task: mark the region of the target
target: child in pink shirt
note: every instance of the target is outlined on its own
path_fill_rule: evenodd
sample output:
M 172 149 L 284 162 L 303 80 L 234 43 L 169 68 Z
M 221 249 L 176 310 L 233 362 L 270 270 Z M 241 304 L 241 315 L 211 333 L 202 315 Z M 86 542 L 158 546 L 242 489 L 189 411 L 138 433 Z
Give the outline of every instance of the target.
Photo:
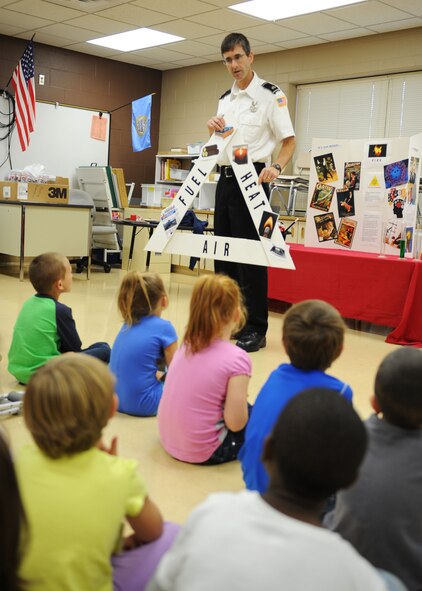
M 251 374 L 251 360 L 246 352 L 230 342 L 230 336 L 244 325 L 245 315 L 240 289 L 235 281 L 224 275 L 202 276 L 195 284 L 190 305 L 190 317 L 182 345 L 174 356 L 168 372 L 158 411 L 158 426 L 163 446 L 168 453 L 179 460 L 191 463 L 206 464 L 218 464 L 235 460 L 244 440 L 244 431 L 248 418 L 247 388 Z

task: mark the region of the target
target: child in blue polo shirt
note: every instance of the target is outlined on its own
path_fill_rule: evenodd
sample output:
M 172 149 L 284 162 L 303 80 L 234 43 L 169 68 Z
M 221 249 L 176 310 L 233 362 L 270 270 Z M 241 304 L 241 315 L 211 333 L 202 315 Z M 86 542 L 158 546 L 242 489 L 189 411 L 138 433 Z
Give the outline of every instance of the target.
M 345 325 L 338 311 L 328 303 L 318 300 L 307 300 L 292 306 L 286 314 L 283 325 L 283 344 L 291 362 L 282 364 L 271 374 L 259 393 L 255 403 L 246 429 L 245 442 L 239 453 L 246 488 L 264 493 L 268 485 L 268 477 L 261 459 L 264 441 L 271 432 L 277 418 L 287 402 L 299 392 L 310 387 L 328 388 L 337 391 L 350 402 L 352 401 L 352 390 L 346 383 L 324 373 L 339 356 L 343 347 Z

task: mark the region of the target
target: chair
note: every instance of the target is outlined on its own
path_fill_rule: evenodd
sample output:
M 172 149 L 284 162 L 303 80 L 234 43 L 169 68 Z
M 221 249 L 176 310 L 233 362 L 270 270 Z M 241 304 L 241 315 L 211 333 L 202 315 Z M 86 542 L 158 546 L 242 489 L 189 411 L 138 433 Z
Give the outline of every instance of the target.
M 273 208 L 273 203 L 274 194 L 277 192 L 284 207 L 286 215 L 296 215 L 297 211 L 297 193 L 308 193 L 309 185 L 310 163 L 310 152 L 299 153 L 294 166 L 295 175 L 280 175 L 274 182 L 270 184 L 270 203 Z M 282 192 L 284 190 L 288 191 L 288 201 L 286 205 Z M 306 202 L 305 206 L 300 208 L 301 212 L 306 210 Z
M 103 267 L 105 273 L 111 272 L 111 267 L 107 260 L 107 251 L 112 247 L 114 251 L 116 242 L 120 249 L 117 228 L 112 222 L 109 215 L 103 215 L 105 212 L 97 212 L 94 200 L 88 192 L 76 189 L 69 189 L 69 204 L 80 205 L 90 205 L 92 209 L 92 246 L 91 251 L 99 249 L 104 250 L 104 257 L 102 261 L 91 255 L 91 264 L 95 264 Z M 88 261 L 86 257 L 70 262 L 76 263 L 76 269 L 77 273 L 81 273 L 88 265 Z

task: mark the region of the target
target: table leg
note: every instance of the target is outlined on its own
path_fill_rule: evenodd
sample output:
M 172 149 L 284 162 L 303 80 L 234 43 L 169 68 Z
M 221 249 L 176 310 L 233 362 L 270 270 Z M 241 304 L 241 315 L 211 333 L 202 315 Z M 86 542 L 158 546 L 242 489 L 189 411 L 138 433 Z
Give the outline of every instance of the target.
M 150 265 L 151 253 L 152 252 L 148 250 L 147 252 L 146 259 L 146 269 L 148 270 Z M 149 230 L 149 239 L 150 239 L 152 235 L 155 228 L 153 227 L 149 227 L 148 232 Z
M 24 281 L 24 267 L 25 245 L 25 206 L 26 205 L 22 204 L 21 209 L 21 232 L 20 251 L 19 274 L 20 281 Z
M 129 251 L 128 260 L 127 271 L 129 271 L 130 270 L 133 254 L 135 240 L 136 234 L 136 228 L 135 224 L 132 228 L 132 233 Z

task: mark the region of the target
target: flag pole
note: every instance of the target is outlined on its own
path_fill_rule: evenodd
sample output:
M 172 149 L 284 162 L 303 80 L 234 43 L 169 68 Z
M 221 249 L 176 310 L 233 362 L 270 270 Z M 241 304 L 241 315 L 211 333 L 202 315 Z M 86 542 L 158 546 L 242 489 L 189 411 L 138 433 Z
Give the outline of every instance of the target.
M 35 36 L 35 32 L 25 48 L 24 53 L 23 51 L 21 58 L 20 58 L 21 60 L 29 44 L 30 43 L 32 42 Z M 13 77 L 13 73 L 12 73 L 6 86 L 5 85 L 5 89 L 7 89 L 11 82 Z
M 125 104 L 121 106 L 115 108 L 109 111 L 109 113 L 112 113 L 125 107 L 131 105 L 133 101 L 130 102 Z M 153 96 L 157 93 L 150 93 L 151 96 Z

